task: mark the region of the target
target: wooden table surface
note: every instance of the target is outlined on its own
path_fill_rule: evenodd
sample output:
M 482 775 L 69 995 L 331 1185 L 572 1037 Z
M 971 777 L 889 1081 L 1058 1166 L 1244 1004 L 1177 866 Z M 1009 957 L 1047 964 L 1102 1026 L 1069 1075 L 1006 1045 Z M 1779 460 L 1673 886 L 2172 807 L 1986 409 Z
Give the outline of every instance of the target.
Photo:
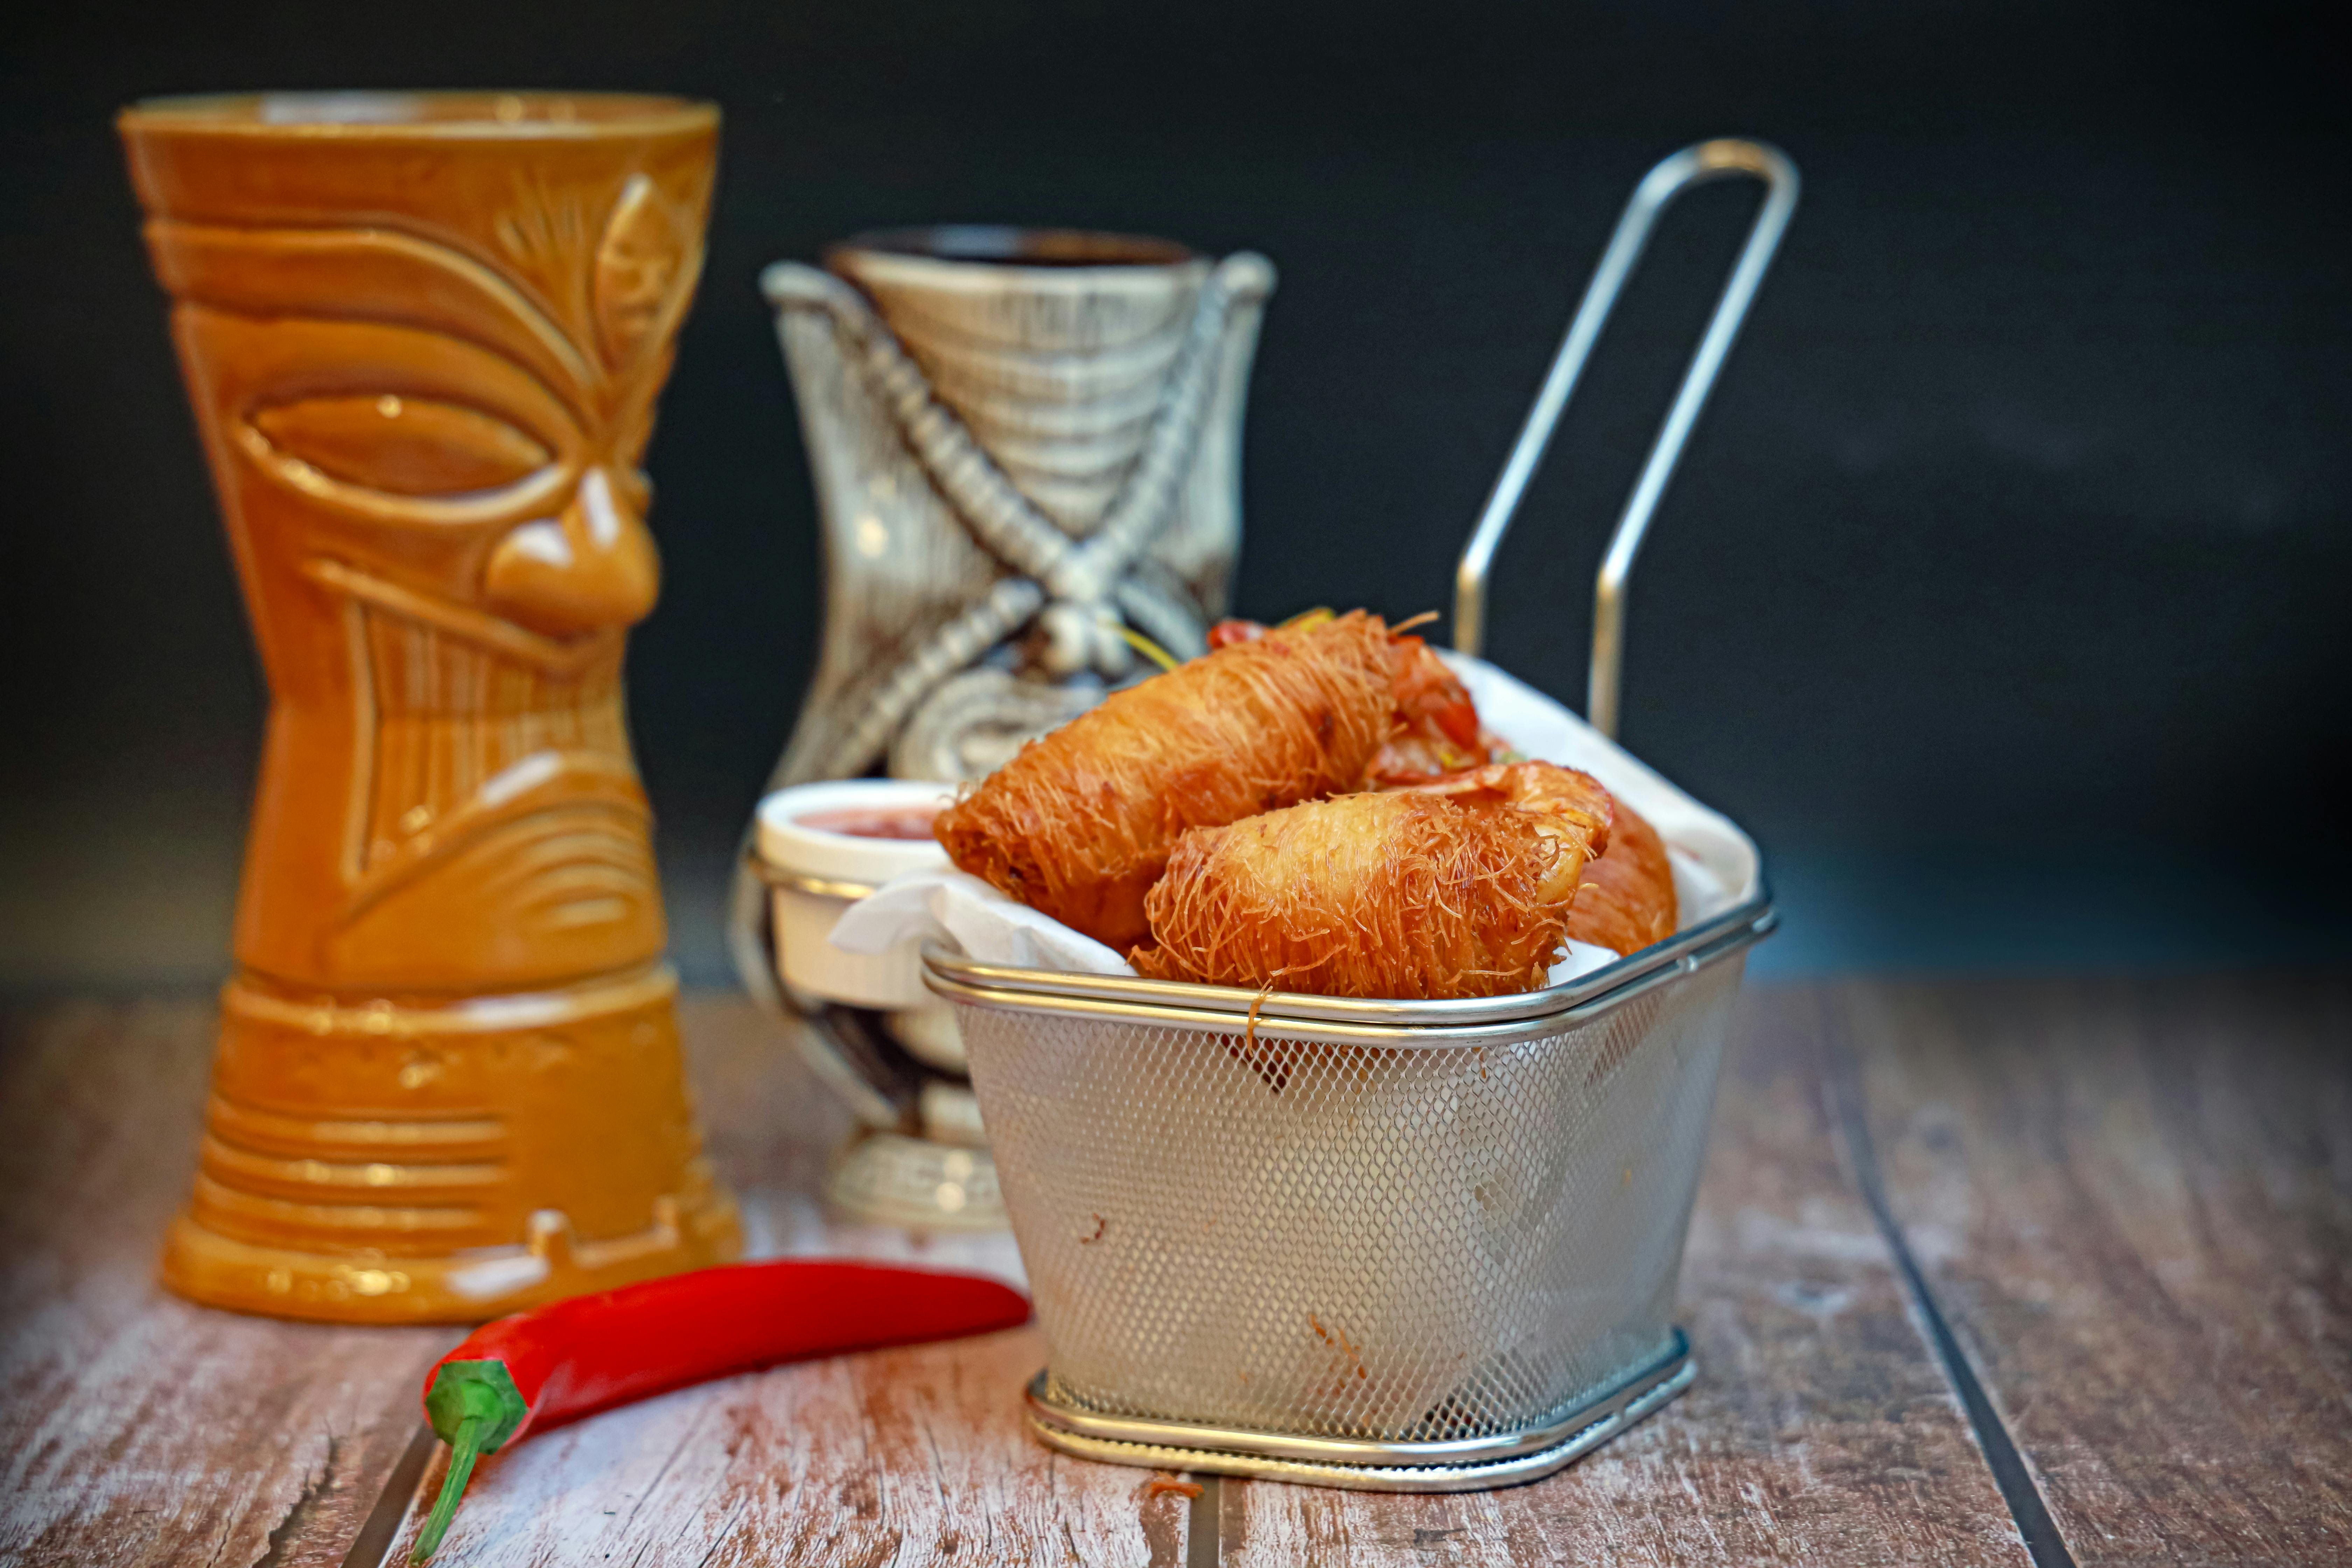
M 1390 1498 L 1228 1479 L 1194 1500 L 1147 1492 L 1148 1473 L 1057 1458 L 1022 1434 L 1016 1390 L 1044 1357 L 1034 1331 L 779 1369 L 671 1394 L 533 1439 L 482 1467 L 440 1561 L 453 1567 L 774 1563 L 1465 1564 L 1545 1563 L 2352 1563 L 2352 984 L 2335 978 L 2248 979 L 1878 984 L 1749 991 L 1723 1084 L 1681 1292 L 1701 1372 L 1693 1392 L 1622 1439 L 1545 1482 L 1486 1494 Z M 0 1014 L 0 1563 L 377 1566 L 394 1531 L 404 1550 L 444 1458 L 419 1436 L 415 1389 L 456 1330 L 344 1331 L 214 1313 L 161 1294 L 152 1281 L 158 1239 L 191 1174 L 212 1026 L 206 1001 L 55 1001 Z M 913 1243 L 898 1233 L 827 1224 L 811 1194 L 845 1120 L 749 1005 L 718 996 L 689 1000 L 685 1021 L 713 1155 L 743 1200 L 754 1251 L 911 1256 L 1017 1272 L 1009 1240 Z

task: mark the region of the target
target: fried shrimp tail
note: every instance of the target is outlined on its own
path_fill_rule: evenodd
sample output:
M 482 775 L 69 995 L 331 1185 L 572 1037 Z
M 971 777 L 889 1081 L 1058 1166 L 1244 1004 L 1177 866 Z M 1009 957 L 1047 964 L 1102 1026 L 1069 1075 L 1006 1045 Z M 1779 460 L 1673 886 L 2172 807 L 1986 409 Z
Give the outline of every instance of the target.
M 1594 841 L 1566 929 L 1565 936 L 1626 955 L 1665 939 L 1678 928 L 1678 905 L 1665 845 L 1653 826 L 1585 775 L 1546 764 L 1524 763 L 1475 769 L 1413 789 L 1461 798 L 1503 800 L 1525 809 L 1579 815 L 1592 811 L 1591 791 L 1600 791 L 1604 834 Z
M 1586 866 L 1583 884 L 1568 921 L 1567 937 L 1627 955 L 1671 937 L 1679 926 L 1678 901 L 1665 845 L 1654 826 L 1618 799 L 1607 852 Z
M 1145 977 L 1349 996 L 1413 1000 L 1496 994 L 1540 987 L 1559 950 L 1587 859 L 1609 836 L 1610 797 L 1589 775 L 1541 763 L 1487 767 L 1431 787 L 1317 801 L 1184 836 L 1146 903 L 1154 945 L 1136 949 L 1129 960 Z
M 1546 887 L 1547 897 L 1564 889 L 1571 899 L 1578 885 L 1576 878 L 1588 858 L 1603 857 L 1610 845 L 1616 803 L 1591 775 L 1548 763 L 1526 762 L 1474 768 L 1399 792 L 1452 798 L 1463 804 L 1506 807 L 1532 818 L 1539 834 L 1560 842 L 1574 842 L 1579 852 L 1572 865 L 1564 856 Z
M 955 865 L 1076 931 L 1123 951 L 1149 935 L 1144 900 L 1185 830 L 1226 824 L 1353 787 L 1390 731 L 1392 667 L 1387 628 L 1380 616 L 1357 612 L 1266 631 L 1113 694 L 1097 708 L 1035 742 L 938 817 L 934 832 Z

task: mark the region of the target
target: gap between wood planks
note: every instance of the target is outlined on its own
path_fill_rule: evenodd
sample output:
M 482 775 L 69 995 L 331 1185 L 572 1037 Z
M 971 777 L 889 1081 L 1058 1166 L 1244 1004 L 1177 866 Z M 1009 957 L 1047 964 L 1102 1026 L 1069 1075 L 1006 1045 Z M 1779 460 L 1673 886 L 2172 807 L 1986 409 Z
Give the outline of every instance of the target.
M 1190 1500 L 1187 1524 L 1187 1536 L 1184 1568 L 1218 1568 L 1221 1552 L 1222 1493 L 1221 1478 L 1215 1474 L 1188 1473 L 1188 1477 L 1201 1488 L 1200 1494 Z
M 383 1568 L 410 1510 L 416 1504 L 419 1487 L 439 1441 L 431 1426 L 419 1422 L 346 1554 L 341 1568 Z
M 1960 1403 L 1989 1468 L 2036 1568 L 2076 1568 L 2075 1562 L 2013 1439 L 1964 1353 L 1912 1250 L 1886 1197 L 1864 1108 L 1860 1068 L 1850 1045 L 1823 1016 L 1822 1081 L 1830 1123 L 1837 1138 L 1849 1177 L 1864 1202 L 1889 1249 L 1936 1358 Z

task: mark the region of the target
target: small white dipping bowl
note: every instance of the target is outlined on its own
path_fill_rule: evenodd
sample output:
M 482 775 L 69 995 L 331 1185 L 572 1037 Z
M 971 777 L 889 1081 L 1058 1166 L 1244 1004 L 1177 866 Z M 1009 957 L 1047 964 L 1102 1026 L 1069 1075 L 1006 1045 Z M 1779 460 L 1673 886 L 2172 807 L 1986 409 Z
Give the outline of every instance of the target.
M 845 1005 L 886 1010 L 915 1009 L 939 1005 L 922 984 L 919 950 L 910 942 L 882 954 L 855 954 L 835 947 L 827 938 L 839 915 L 858 897 L 905 872 L 946 866 L 946 853 L 935 841 L 861 837 L 810 825 L 807 819 L 839 812 L 892 811 L 947 805 L 955 796 L 953 784 L 862 778 L 792 786 L 765 796 L 757 811 L 757 843 L 770 875 L 776 959 L 780 974 L 789 986 Z

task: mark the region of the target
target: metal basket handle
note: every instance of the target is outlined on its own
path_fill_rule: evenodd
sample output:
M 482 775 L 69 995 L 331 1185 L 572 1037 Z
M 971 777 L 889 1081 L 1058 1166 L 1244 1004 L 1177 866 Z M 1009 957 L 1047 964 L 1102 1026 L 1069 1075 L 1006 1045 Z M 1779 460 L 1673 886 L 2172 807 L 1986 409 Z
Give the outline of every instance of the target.
M 1474 657 L 1482 650 L 1489 567 L 1598 338 L 1664 209 L 1688 188 L 1719 178 L 1742 174 L 1761 180 L 1768 189 L 1738 259 L 1613 533 L 1597 576 L 1587 719 L 1597 730 L 1613 738 L 1618 728 L 1625 585 L 1646 530 L 1794 210 L 1801 184 L 1796 169 L 1784 154 L 1769 144 L 1723 138 L 1696 144 L 1664 159 L 1642 179 L 1620 219 L 1457 566 L 1454 647 Z

